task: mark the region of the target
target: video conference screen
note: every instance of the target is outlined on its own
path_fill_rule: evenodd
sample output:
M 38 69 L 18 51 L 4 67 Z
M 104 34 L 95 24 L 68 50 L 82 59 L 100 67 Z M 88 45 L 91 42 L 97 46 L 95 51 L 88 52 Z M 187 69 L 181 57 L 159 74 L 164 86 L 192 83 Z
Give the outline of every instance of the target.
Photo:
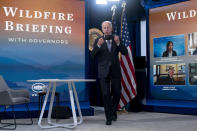
M 163 99 L 186 100 L 197 100 L 197 7 L 197 0 L 191 0 L 189 1 L 162 7 L 154 8 L 149 10 L 149 18 L 150 40 L 150 75 L 149 73 L 150 81 L 150 87 L 149 94 L 151 98 L 156 99 Z
M 56 79 L 85 78 L 85 1 L 75 0 L 0 0 L 0 73 L 4 78 L 9 86 L 13 88 L 28 88 L 31 93 L 32 102 L 38 102 L 37 93 L 42 90 L 40 86 L 38 86 L 36 92 L 32 86 L 36 83 L 28 82 L 26 80 L 47 79 Z M 69 100 L 67 85 L 66 83 L 57 83 L 57 87 L 56 91 L 60 93 L 60 100 L 64 101 Z M 88 94 L 84 83 L 77 83 L 76 88 L 80 94 L 79 97 L 80 100 L 88 100 Z M 48 83 L 41 83 L 47 87 L 48 87 Z

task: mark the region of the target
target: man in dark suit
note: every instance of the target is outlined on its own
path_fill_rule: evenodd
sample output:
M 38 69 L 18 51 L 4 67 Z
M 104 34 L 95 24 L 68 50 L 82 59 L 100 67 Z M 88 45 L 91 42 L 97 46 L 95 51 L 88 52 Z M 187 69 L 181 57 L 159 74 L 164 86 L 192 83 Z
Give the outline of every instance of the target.
M 175 83 L 173 76 L 174 74 L 174 67 L 170 66 L 168 71 L 168 75 L 165 81 L 168 85 L 174 85 Z
M 156 83 L 154 84 L 159 85 L 176 85 L 176 83 L 173 77 L 174 73 L 174 67 L 170 66 L 168 70 L 168 76 L 166 77 L 158 77 L 158 79 Z
M 197 46 L 196 48 L 193 52 L 193 55 L 197 55 Z
M 127 52 L 127 48 L 121 43 L 119 36 L 115 35 L 113 37 L 112 32 L 112 23 L 109 21 L 104 21 L 102 24 L 102 30 L 104 34 L 105 35 L 95 40 L 93 49 L 91 53 L 92 57 L 97 57 L 98 65 L 98 75 L 100 82 L 104 106 L 106 119 L 106 125 L 111 125 L 112 121 L 116 121 L 117 119 L 117 107 L 119 103 L 120 99 L 121 91 L 121 72 L 119 60 L 118 55 L 120 51 L 123 55 L 125 55 L 129 52 Z

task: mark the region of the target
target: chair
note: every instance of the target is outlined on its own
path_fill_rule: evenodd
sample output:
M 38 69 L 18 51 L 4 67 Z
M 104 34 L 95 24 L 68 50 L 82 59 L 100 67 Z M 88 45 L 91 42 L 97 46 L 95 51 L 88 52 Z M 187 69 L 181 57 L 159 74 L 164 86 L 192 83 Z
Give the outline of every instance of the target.
M 4 116 L 6 112 L 6 110 L 10 105 L 12 109 L 13 119 L 14 117 L 14 123 L 3 123 L 0 117 L 0 121 L 1 127 L 0 125 L 0 130 L 12 130 L 16 129 L 16 125 L 19 124 L 19 123 L 16 123 L 16 118 L 14 109 L 14 105 L 23 104 L 25 104 L 29 115 L 31 120 L 31 123 L 27 124 L 24 124 L 20 123 L 22 125 L 32 125 L 33 123 L 32 116 L 31 118 L 31 113 L 29 109 L 28 104 L 30 101 L 29 93 L 28 90 L 23 89 L 17 90 L 10 89 L 1 75 L 0 76 L 0 107 L 1 105 L 5 107 L 4 110 Z M 12 128 L 7 128 L 11 126 L 14 125 L 14 127 Z

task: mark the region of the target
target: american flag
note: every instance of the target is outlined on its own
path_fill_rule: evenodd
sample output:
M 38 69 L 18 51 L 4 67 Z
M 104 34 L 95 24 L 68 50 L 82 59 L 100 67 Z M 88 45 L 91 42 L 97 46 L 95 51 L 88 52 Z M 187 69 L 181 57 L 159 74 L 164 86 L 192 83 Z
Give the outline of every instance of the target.
M 137 95 L 136 86 L 136 81 L 135 72 L 132 55 L 132 49 L 129 34 L 127 21 L 126 16 L 124 9 L 123 10 L 121 22 L 121 29 L 120 27 L 121 32 L 121 36 L 123 44 L 127 47 L 128 53 L 128 55 L 124 56 L 125 55 L 120 55 L 120 59 L 121 73 L 122 74 L 121 81 L 122 90 L 121 91 L 121 98 L 118 107 L 119 109 L 123 107 L 129 102 Z

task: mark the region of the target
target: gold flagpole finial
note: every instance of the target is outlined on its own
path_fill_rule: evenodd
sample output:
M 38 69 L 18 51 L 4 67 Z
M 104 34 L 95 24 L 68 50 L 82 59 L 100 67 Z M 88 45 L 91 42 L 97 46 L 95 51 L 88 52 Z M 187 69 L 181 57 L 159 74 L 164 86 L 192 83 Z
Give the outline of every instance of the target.
M 126 2 L 124 1 L 123 0 L 122 5 L 122 6 L 124 10 L 126 6 Z
M 122 9 L 123 7 L 121 18 L 121 34 L 120 35 L 122 39 L 122 29 L 123 21 L 123 17 L 125 10 L 126 6 L 126 2 L 124 1 L 122 1 Z

